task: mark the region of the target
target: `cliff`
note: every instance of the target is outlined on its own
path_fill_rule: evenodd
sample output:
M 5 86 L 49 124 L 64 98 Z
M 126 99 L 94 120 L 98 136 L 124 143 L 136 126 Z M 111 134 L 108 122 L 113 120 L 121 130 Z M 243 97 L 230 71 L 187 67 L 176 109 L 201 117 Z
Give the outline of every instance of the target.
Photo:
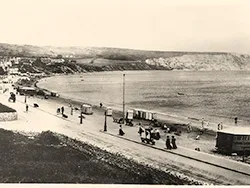
M 167 58 L 159 58 L 147 59 L 145 62 L 150 65 L 159 67 L 163 67 L 167 69 L 178 70 L 232 70 L 250 70 L 250 56 L 241 54 L 223 53 L 225 54 L 188 54 L 180 56 Z

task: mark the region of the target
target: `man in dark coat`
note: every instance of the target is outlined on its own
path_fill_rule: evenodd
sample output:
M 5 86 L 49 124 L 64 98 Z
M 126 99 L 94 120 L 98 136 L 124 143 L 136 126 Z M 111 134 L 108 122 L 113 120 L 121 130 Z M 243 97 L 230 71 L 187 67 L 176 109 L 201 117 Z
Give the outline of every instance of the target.
M 119 134 L 121 136 L 123 136 L 125 134 L 123 130 L 122 129 L 122 125 L 120 125 Z
M 61 109 L 61 113 L 64 114 L 64 107 L 62 105 Z
M 140 137 L 144 131 L 140 125 L 139 129 L 138 134 L 139 132 Z
M 168 149 L 172 149 L 172 147 L 170 143 L 170 139 L 168 135 L 166 141 L 166 148 Z
M 177 149 L 176 140 L 174 136 L 172 136 L 172 140 L 171 141 L 173 149 Z

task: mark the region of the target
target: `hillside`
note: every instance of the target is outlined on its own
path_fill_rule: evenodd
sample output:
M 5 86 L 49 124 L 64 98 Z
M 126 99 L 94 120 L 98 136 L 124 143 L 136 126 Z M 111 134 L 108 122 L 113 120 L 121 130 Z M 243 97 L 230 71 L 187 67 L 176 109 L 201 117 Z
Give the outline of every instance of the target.
M 70 73 L 96 71 L 134 70 L 250 70 L 250 56 L 248 55 L 237 54 L 221 52 L 194 52 L 148 51 L 127 49 L 91 47 L 59 47 L 43 46 L 21 45 L 16 45 L 0 43 L 0 56 L 7 56 L 11 57 L 16 56 L 23 58 L 19 66 L 20 72 L 30 72 L 35 73 L 39 72 L 52 73 L 63 73 L 67 74 Z M 64 60 L 58 63 L 55 63 L 59 58 Z
M 0 56 L 10 56 L 39 57 L 43 56 L 48 57 L 56 57 L 61 54 L 63 57 L 78 58 L 100 58 L 116 60 L 144 60 L 152 58 L 161 58 L 159 57 L 166 58 L 180 56 L 187 54 L 215 54 L 208 52 L 189 52 L 167 51 L 149 51 L 141 50 L 125 49 L 117 48 L 95 47 L 63 47 L 45 46 L 23 45 L 16 45 L 12 44 L 0 43 Z M 217 54 L 225 54 L 221 52 L 216 53 Z

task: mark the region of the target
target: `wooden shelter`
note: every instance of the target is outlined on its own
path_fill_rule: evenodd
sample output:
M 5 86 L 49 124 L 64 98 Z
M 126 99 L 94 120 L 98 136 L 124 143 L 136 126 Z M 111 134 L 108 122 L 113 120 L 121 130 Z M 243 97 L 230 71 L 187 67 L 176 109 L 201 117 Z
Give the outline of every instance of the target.
M 217 150 L 222 153 L 228 153 L 226 154 L 237 153 L 250 153 L 250 128 L 242 127 L 230 127 L 222 130 L 218 130 L 217 132 L 216 143 Z

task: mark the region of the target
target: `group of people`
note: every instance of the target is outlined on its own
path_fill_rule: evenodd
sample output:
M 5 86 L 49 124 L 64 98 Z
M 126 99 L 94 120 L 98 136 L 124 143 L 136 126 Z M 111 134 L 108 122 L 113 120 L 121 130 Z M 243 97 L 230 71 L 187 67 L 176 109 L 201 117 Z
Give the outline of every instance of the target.
M 153 129 L 152 127 L 150 128 L 142 128 L 139 123 L 139 128 L 138 133 L 140 136 L 141 137 L 147 138 L 150 139 L 154 139 L 159 140 L 161 136 L 160 137 L 160 133 L 158 129 Z
M 173 135 L 171 140 L 170 141 L 170 136 L 167 136 L 166 141 L 166 148 L 170 150 L 171 149 L 177 149 L 176 140 L 176 139 Z
M 63 116 L 64 112 L 64 106 L 63 106 L 60 108 L 61 107 L 57 108 L 57 114 L 60 114 L 60 112 Z

